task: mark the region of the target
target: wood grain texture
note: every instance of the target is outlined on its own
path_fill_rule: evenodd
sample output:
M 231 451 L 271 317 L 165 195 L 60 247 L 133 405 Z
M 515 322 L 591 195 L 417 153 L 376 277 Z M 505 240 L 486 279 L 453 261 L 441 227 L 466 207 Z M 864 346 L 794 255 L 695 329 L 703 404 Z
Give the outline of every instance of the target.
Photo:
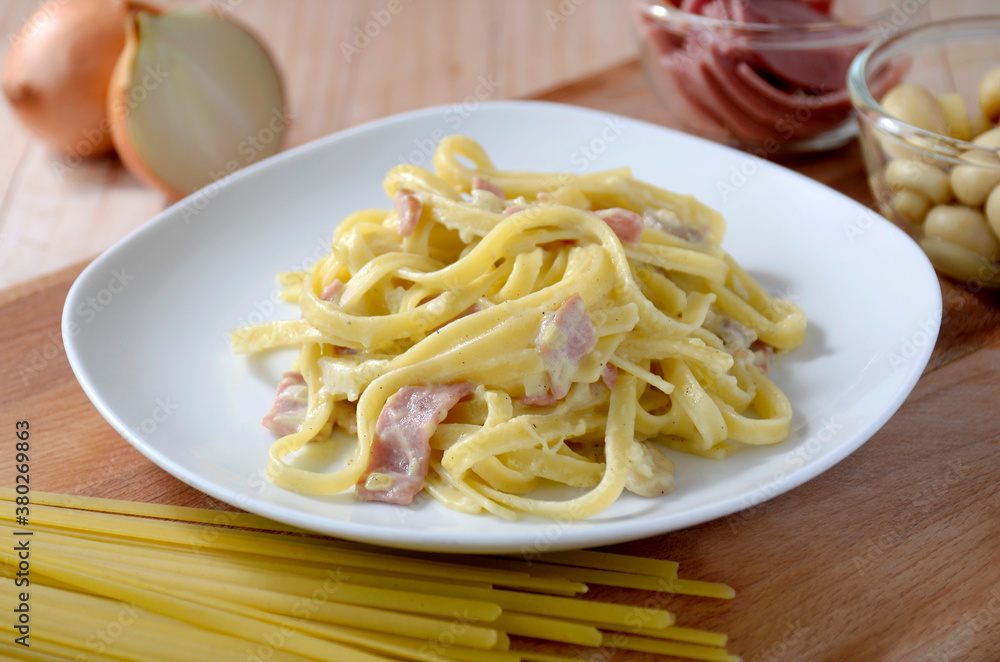
M 823 475 L 774 499 L 748 501 L 746 510 L 697 527 L 613 547 L 618 552 L 679 561 L 686 577 L 727 582 L 737 588 L 737 599 L 727 602 L 595 587 L 593 596 L 676 610 L 680 624 L 730 633 L 730 648 L 749 662 L 953 662 L 996 662 L 1000 657 L 1000 422 L 996 382 L 1000 369 L 1000 311 L 996 294 L 976 293 L 942 280 L 945 309 L 942 331 L 926 372 L 898 413 L 862 448 Z M 33 484 L 36 489 L 152 502 L 227 508 L 155 467 L 115 433 L 92 406 L 73 377 L 62 350 L 58 321 L 66 293 L 82 264 L 0 294 L 0 402 L 0 429 L 12 430 L 15 419 L 29 418 L 33 426 Z M 654 120 L 658 111 L 642 85 L 640 68 L 633 62 L 541 95 L 545 99 L 572 102 Z M 847 148 L 828 158 L 808 157 L 791 165 L 870 204 L 857 150 Z M 636 662 L 663 658 L 616 649 L 613 635 L 597 659 Z M 582 650 L 519 639 L 515 647 L 586 657 Z M 0 484 L 11 485 L 14 470 L 6 459 L 0 463 Z
M 267 46 L 284 76 L 290 122 L 283 143 L 291 147 L 369 120 L 430 105 L 472 106 L 487 100 L 521 97 L 633 56 L 635 47 L 618 0 L 482 0 L 401 0 L 402 12 L 388 15 L 386 0 L 199 0 L 195 2 L 159 1 L 165 7 L 197 4 L 214 7 L 253 30 Z M 26 133 L 5 103 L 0 103 L 0 195 L 0 289 L 65 267 L 101 252 L 162 210 L 166 202 L 162 195 L 139 185 L 113 158 L 79 162 L 59 154 Z M 40 0 L 3 0 L 0 11 L 0 58 L 13 38 L 33 28 L 28 19 Z

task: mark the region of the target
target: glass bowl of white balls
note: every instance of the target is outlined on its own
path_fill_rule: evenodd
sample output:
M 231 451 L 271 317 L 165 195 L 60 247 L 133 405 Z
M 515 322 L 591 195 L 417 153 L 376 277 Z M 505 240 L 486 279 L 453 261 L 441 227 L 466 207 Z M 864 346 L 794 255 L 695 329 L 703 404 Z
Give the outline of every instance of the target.
M 848 73 L 848 87 L 860 126 L 860 141 L 870 187 L 881 212 L 917 240 L 937 271 L 976 289 L 986 287 L 1000 288 L 1000 61 L 1000 15 L 969 17 L 929 23 L 896 32 L 870 45 L 854 59 Z M 904 72 L 898 84 L 876 98 L 868 85 L 889 67 Z

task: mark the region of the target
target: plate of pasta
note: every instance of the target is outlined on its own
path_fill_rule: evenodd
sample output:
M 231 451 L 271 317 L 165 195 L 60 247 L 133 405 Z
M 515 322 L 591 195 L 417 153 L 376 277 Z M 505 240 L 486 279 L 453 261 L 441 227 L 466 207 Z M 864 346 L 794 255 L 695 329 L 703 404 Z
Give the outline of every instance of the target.
M 89 265 L 70 291 L 62 317 L 67 354 L 79 381 L 99 410 L 129 442 L 169 473 L 221 500 L 288 524 L 349 539 L 434 551 L 531 553 L 606 544 L 675 530 L 753 507 L 824 472 L 868 440 L 903 402 L 927 363 L 941 319 L 938 280 L 923 254 L 899 230 L 859 204 L 800 175 L 742 153 L 661 127 L 580 108 L 533 102 L 495 102 L 462 115 L 438 107 L 380 120 L 280 154 L 180 201 Z M 131 277 L 100 299 L 115 273 Z M 86 306 L 89 297 L 110 301 L 98 314 Z

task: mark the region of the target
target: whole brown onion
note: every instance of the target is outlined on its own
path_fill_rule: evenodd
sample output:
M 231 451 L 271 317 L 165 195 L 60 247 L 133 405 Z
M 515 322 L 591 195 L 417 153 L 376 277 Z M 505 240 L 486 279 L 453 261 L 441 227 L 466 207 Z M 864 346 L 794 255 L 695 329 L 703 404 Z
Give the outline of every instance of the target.
M 13 40 L 4 63 L 2 78 L 3 91 L 20 120 L 35 134 L 57 149 L 75 156 L 95 156 L 111 151 L 112 145 L 106 109 L 108 88 L 112 71 L 125 44 L 125 15 L 118 0 L 52 0 L 42 5 L 24 24 Z

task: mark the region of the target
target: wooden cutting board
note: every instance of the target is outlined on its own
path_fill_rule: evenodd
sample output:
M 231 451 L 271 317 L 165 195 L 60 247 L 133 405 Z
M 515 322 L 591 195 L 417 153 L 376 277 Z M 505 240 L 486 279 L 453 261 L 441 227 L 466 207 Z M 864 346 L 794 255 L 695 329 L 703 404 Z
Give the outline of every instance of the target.
M 731 602 L 648 594 L 600 587 L 593 592 L 599 597 L 677 610 L 680 624 L 730 633 L 730 649 L 749 662 L 848 661 L 934 662 L 955 660 L 993 662 L 1000 660 L 1000 310 L 996 293 L 974 293 L 943 280 L 944 323 L 929 366 L 904 406 L 866 445 L 825 474 L 792 491 L 728 517 L 693 528 L 615 547 L 616 552 L 678 560 L 686 577 L 727 582 L 738 590 Z M 0 428 L 7 434 L 6 457 L 0 463 L 0 485 L 13 486 L 13 440 L 15 420 L 30 420 L 32 432 L 31 481 L 35 490 L 224 509 L 230 508 L 172 478 L 138 453 L 106 423 L 80 389 L 66 361 L 60 335 L 60 316 L 67 290 L 84 265 L 78 265 L 0 294 Z M 664 119 L 646 87 L 639 64 L 631 62 L 539 96 L 547 100 L 583 105 L 656 122 Z M 857 148 L 852 145 L 828 156 L 799 156 L 783 163 L 867 204 L 871 203 Z M 601 660 L 649 660 L 650 655 L 619 651 Z M 573 649 L 548 647 L 547 651 L 573 655 Z

